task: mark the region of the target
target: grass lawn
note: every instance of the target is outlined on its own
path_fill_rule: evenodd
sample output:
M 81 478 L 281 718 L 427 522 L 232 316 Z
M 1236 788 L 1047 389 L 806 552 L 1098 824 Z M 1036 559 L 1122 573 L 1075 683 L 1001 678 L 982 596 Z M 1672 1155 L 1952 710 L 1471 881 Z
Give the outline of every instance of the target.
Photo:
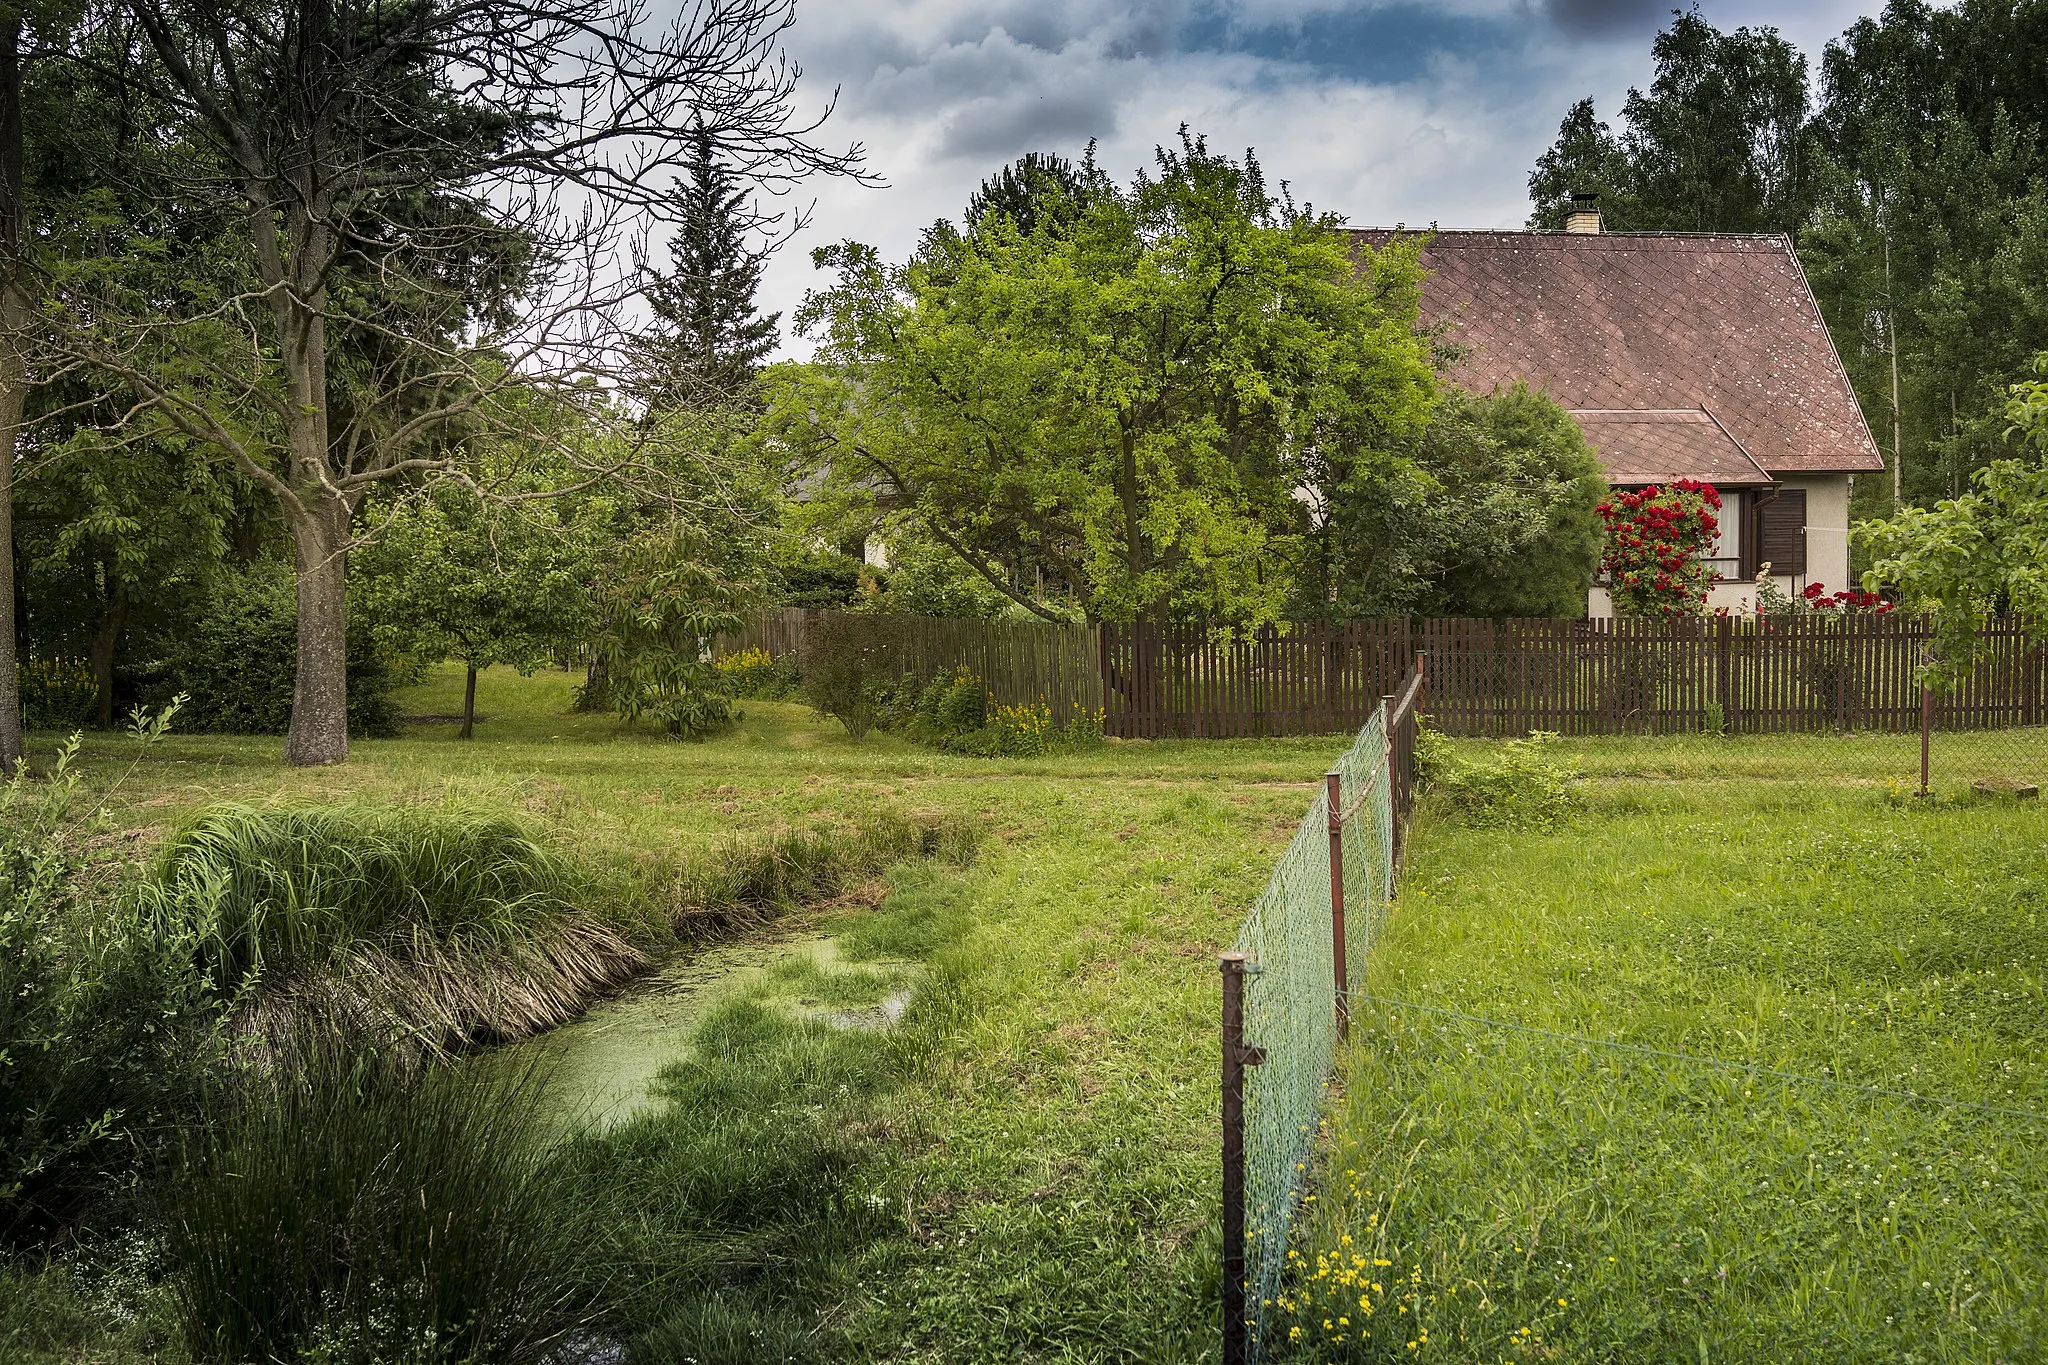
M 698 744 L 620 732 L 611 719 L 567 714 L 572 677 L 489 671 L 480 684 L 478 738 L 462 743 L 447 723 L 416 727 L 403 739 L 360 742 L 343 768 L 286 770 L 279 740 L 172 736 L 128 775 L 111 800 L 117 818 L 165 827 L 210 802 L 404 801 L 516 807 L 539 817 L 587 852 L 686 862 L 719 845 L 812 825 L 856 825 L 879 810 L 971 816 L 989 835 L 971 866 L 906 868 L 881 909 L 843 908 L 821 926 L 843 934 L 854 960 L 917 962 L 921 984 L 900 1029 L 858 1033 L 762 1012 L 762 999 L 834 992 L 860 1005 L 860 983 L 772 980 L 720 1007 L 672 1080 L 672 1100 L 578 1151 L 606 1206 L 617 1253 L 643 1274 L 621 1290 L 623 1332 L 639 1333 L 639 1360 L 1169 1360 L 1214 1357 L 1215 1088 L 1216 953 L 1226 944 L 1342 740 L 1106 745 L 1070 756 L 992 760 L 952 757 L 877 734 L 857 743 L 801 706 L 749 703 L 736 731 Z M 50 1360 L 121 1351 L 102 1335 L 52 1325 L 95 1320 L 96 1267 L 79 1269 L 86 1311 L 0 1325 L 0 1356 L 33 1346 Z M 410 715 L 457 711 L 461 674 L 449 669 L 401 699 Z M 104 784 L 128 768 L 125 740 L 90 739 L 88 774 Z M 876 992 L 895 988 L 893 969 L 869 972 Z M 708 1169 L 706 1151 L 730 1155 L 728 1169 Z
M 1595 740 L 1568 745 L 1592 779 L 1587 809 L 1553 832 L 1477 830 L 1426 806 L 1415 825 L 1406 891 L 1366 975 L 1292 1313 L 1305 1358 L 2029 1360 L 2042 1357 L 2048 1125 L 1976 1110 L 1930 1109 L 1870 1089 L 1954 1097 L 2015 1111 L 2048 1110 L 2040 810 L 2026 804 L 1918 804 L 1895 795 L 1918 757 L 1906 741 Z M 771 1361 L 1171 1361 L 1216 1358 L 1216 964 L 1343 739 L 1121 744 L 1035 760 L 955 758 L 878 734 L 856 743 L 800 706 L 749 703 L 737 729 L 704 743 L 671 742 L 567 711 L 573 677 L 486 672 L 474 742 L 441 722 L 359 745 L 340 769 L 286 770 L 279 740 L 174 736 L 137 764 L 115 736 L 87 743 L 87 771 L 121 822 L 167 829 L 213 801 L 454 803 L 524 810 L 585 855 L 672 868 L 799 829 L 855 829 L 885 814 L 972 820 L 987 835 L 971 864 L 922 861 L 772 934 L 831 935 L 831 954 L 795 953 L 696 1013 L 651 1106 L 564 1149 L 586 1191 L 592 1250 L 636 1365 Z M 150 1247 L 124 1242 L 41 1271 L 0 1266 L 0 1357 L 32 1361 L 174 1359 Z M 1578 1035 L 1852 1082 L 1847 1090 L 1572 1042 Z M 461 674 L 446 669 L 401 700 L 414 716 L 459 710 Z M 908 986 L 909 1010 L 888 1029 L 835 1027 L 834 1013 L 872 1011 Z
M 1903 756 L 1894 741 L 1675 739 L 1563 744 L 1594 778 L 1585 810 L 1552 831 L 1477 830 L 1426 804 L 1416 823 L 1404 896 L 1367 971 L 1354 1041 L 1343 1058 L 1325 1175 L 1304 1233 L 1300 1290 L 1281 1319 L 1301 1359 L 2027 1361 L 2048 1353 L 2048 1118 L 2048 1060 L 2048 818 L 2035 802 L 1898 799 L 1887 781 Z M 1897 1092 L 1958 1100 L 1954 1107 L 1916 1103 Z M 1673 1053 L 1739 1064 L 1714 1068 Z

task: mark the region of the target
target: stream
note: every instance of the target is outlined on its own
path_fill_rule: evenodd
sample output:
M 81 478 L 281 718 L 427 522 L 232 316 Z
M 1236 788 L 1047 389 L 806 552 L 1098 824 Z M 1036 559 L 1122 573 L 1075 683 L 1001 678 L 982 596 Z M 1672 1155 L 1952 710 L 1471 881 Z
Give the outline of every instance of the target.
M 828 975 L 903 964 L 865 962 L 852 969 L 843 964 L 832 936 L 813 931 L 778 938 L 723 944 L 687 953 L 628 986 L 624 993 L 600 1002 L 574 1022 L 517 1043 L 484 1051 L 471 1064 L 488 1072 L 500 1067 L 538 1065 L 546 1075 L 545 1104 L 565 1127 L 607 1127 L 654 1103 L 650 1088 L 661 1070 L 685 1055 L 696 1026 L 719 1004 L 750 991 L 787 996 L 771 988 L 779 970 L 808 967 Z M 842 1028 L 884 1028 L 899 1020 L 910 999 L 907 986 L 870 1005 L 826 1009 L 816 999 L 789 997 L 779 1003 Z

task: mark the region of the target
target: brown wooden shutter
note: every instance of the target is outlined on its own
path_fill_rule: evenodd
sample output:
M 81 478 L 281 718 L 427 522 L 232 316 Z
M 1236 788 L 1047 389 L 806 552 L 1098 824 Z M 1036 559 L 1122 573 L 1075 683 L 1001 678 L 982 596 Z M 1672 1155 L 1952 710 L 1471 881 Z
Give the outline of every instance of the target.
M 1769 562 L 1773 575 L 1804 575 L 1806 571 L 1805 540 L 1806 510 L 1806 489 L 1782 489 L 1759 500 L 1755 510 L 1757 521 L 1757 558 Z

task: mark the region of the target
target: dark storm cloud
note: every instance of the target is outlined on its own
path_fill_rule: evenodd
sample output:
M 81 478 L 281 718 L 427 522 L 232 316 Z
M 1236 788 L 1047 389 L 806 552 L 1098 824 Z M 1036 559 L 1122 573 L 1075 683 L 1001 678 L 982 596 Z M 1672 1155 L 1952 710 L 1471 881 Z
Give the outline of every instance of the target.
M 1517 49 L 1525 42 L 1524 26 L 1503 15 L 1462 14 L 1416 0 L 1396 0 L 1392 3 L 1356 4 L 1309 12 L 1283 22 L 1257 19 L 1249 6 L 1206 6 L 1190 15 L 1180 31 L 1180 45 L 1183 51 L 1239 54 L 1311 68 L 1323 77 L 1393 84 L 1427 79 L 1434 59 L 1445 54 L 1480 62 Z
M 1057 94 L 1019 90 L 1000 98 L 983 100 L 954 113 L 946 125 L 940 146 L 942 153 L 997 165 L 1029 150 L 1051 150 L 1073 155 L 1091 138 L 1111 138 L 1118 129 L 1117 94 L 1099 89 L 1080 89 Z
M 1673 0 L 1542 0 L 1544 14 L 1560 29 L 1575 35 L 1608 36 L 1632 32 L 1646 32 L 1658 28 L 1676 6 Z

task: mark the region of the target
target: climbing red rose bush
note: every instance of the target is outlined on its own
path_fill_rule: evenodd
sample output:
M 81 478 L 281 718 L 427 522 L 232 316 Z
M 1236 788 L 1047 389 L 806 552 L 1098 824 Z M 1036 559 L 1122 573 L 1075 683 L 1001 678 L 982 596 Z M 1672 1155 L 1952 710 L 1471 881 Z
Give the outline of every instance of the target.
M 1597 506 L 1607 531 L 1601 567 L 1607 578 L 1617 616 L 1701 615 L 1713 575 L 1707 560 L 1718 535 L 1722 498 L 1712 485 L 1687 478 L 1669 484 L 1621 493 Z

